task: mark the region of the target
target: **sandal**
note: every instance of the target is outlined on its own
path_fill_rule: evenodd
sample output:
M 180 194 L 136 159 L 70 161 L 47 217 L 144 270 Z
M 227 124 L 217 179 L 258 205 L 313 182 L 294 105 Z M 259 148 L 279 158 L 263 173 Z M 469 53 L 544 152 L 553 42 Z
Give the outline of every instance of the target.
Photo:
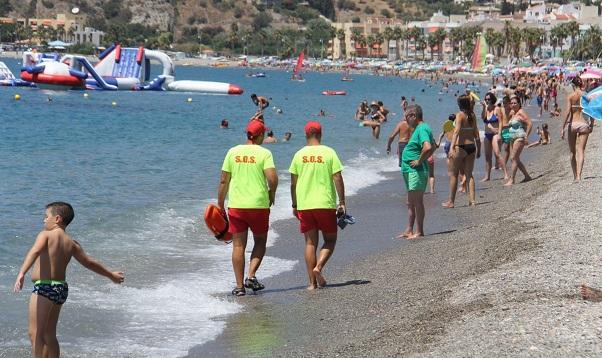
M 256 278 L 257 277 L 253 277 L 251 278 L 246 278 L 244 283 L 244 287 L 251 289 L 254 291 L 264 290 L 265 286 L 259 282 Z
M 244 287 L 238 288 L 238 287 L 234 289 L 233 289 L 231 293 L 235 296 L 244 296 L 246 295 L 246 291 Z

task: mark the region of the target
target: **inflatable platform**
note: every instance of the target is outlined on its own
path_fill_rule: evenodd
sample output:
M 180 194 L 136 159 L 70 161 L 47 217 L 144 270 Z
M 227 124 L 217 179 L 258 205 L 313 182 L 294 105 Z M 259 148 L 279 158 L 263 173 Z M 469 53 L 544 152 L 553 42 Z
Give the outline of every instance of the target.
M 58 89 L 118 90 L 140 90 L 169 91 L 198 92 L 212 94 L 220 94 L 239 95 L 243 93 L 243 89 L 234 84 L 208 81 L 175 80 L 174 73 L 174 66 L 169 56 L 162 52 L 141 48 L 123 48 L 117 43 L 108 48 L 99 55 L 99 62 L 93 66 L 85 56 L 71 55 L 65 55 L 60 58 L 56 55 L 52 55 L 33 52 L 25 52 L 23 56 L 23 65 L 20 79 L 36 84 L 39 88 Z M 162 73 L 154 79 L 150 79 L 151 61 L 156 62 L 162 65 Z
M 35 84 L 15 78 L 15 77 L 8 67 L 4 64 L 6 63 L 0 62 L 0 86 L 9 86 L 30 87 L 34 87 Z

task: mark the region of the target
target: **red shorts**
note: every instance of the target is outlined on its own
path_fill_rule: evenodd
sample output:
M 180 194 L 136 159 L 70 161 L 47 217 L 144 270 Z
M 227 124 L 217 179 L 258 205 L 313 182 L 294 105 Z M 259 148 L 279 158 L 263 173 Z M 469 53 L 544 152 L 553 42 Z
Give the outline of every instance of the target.
M 245 232 L 250 228 L 254 235 L 262 235 L 268 233 L 269 223 L 269 219 L 270 209 L 244 209 L 228 208 L 229 229 L 228 232 L 234 234 Z
M 311 209 L 309 210 L 299 210 L 298 215 L 300 222 L 300 230 L 302 234 L 312 230 L 319 230 L 327 234 L 332 234 L 337 232 L 337 224 L 336 209 Z

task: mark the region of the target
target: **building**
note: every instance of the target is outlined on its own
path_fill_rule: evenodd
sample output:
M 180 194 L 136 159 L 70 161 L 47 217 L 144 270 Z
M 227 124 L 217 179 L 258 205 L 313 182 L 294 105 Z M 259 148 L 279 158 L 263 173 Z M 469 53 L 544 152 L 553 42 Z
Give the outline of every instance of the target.
M 525 14 L 523 20 L 527 23 L 540 23 L 544 22 L 545 17 L 547 13 L 546 10 L 546 6 L 544 2 L 539 3 L 533 3 L 526 9 Z
M 493 6 L 471 6 L 468 11 L 468 21 L 494 21 L 498 19 L 500 15 L 501 10 Z
M 344 23 L 339 23 L 333 22 L 331 25 L 337 30 L 342 29 L 345 35 L 342 41 L 335 39 L 332 45 L 332 59 L 358 57 L 366 57 L 371 54 L 377 56 L 388 56 L 388 47 L 385 40 L 382 44 L 375 44 L 369 49 L 367 44 L 363 44 L 355 41 L 353 33 L 358 33 L 365 38 L 369 36 L 384 32 L 386 28 L 402 27 L 404 25 L 400 20 L 381 17 L 367 17 L 363 23 L 354 23 L 350 22 Z M 387 49 L 383 52 L 383 48 Z
M 100 47 L 103 42 L 104 37 L 105 33 L 90 27 L 83 27 L 77 23 L 74 28 L 70 37 L 69 41 L 76 44 L 90 44 L 96 47 Z

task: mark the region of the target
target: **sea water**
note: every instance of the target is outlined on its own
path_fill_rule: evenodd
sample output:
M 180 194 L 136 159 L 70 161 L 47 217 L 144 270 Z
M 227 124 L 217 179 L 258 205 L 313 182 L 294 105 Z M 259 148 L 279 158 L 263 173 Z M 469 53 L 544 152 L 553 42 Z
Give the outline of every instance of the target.
M 127 278 L 121 287 L 73 262 L 68 269 L 70 295 L 61 315 L 58 332 L 63 351 L 67 356 L 140 357 L 171 357 L 185 355 L 189 348 L 215 338 L 221 332 L 226 317 L 239 311 L 242 306 L 228 295 L 235 282 L 230 261 L 231 247 L 216 241 L 203 225 L 202 212 L 207 203 L 216 201 L 221 164 L 228 148 L 245 141 L 244 127 L 255 110 L 249 96 L 252 92 L 270 98 L 270 107 L 266 111 L 266 122 L 279 140 L 289 130 L 293 140 L 265 146 L 273 152 L 280 180 L 272 221 L 290 218 L 289 165 L 294 152 L 304 145 L 303 125 L 311 118 L 323 124 L 323 143 L 336 149 L 345 166 L 344 175 L 348 196 L 384 179 L 383 172 L 399 170 L 396 155 L 386 156 L 385 149 L 387 136 L 401 116 L 400 96 L 415 97 L 436 135 L 440 132 L 441 124 L 457 107 L 452 93 L 463 88 L 454 85 L 446 95 L 439 95 L 440 86 L 430 87 L 423 81 L 378 76 L 356 75 L 353 82 L 342 82 L 340 73 L 306 73 L 306 83 L 292 82 L 285 71 L 267 71 L 267 78 L 248 78 L 244 69 L 225 69 L 177 67 L 176 79 L 209 80 L 235 83 L 246 89 L 243 96 L 214 96 L 189 93 L 159 92 L 48 91 L 18 88 L 0 88 L 0 327 L 0 351 L 12 357 L 29 356 L 27 332 L 27 303 L 32 285 L 27 279 L 22 294 L 12 294 L 12 287 L 21 263 L 42 225 L 45 204 L 54 201 L 68 201 L 75 207 L 75 218 L 68 230 L 87 252 L 113 270 L 123 270 Z M 380 140 L 373 139 L 369 128 L 360 128 L 354 118 L 356 108 L 362 100 L 382 100 L 390 110 L 389 122 L 383 126 Z M 261 269 L 261 279 L 292 268 L 296 262 L 269 256 L 269 250 Z M 345 90 L 347 96 L 322 96 L 322 90 Z M 15 60 L 3 60 L 17 74 L 20 64 Z M 230 129 L 219 129 L 221 119 L 229 119 Z M 279 238 L 270 230 L 269 245 Z M 321 108 L 327 112 L 327 117 L 317 117 Z M 21 101 L 14 100 L 15 94 L 21 94 Z

